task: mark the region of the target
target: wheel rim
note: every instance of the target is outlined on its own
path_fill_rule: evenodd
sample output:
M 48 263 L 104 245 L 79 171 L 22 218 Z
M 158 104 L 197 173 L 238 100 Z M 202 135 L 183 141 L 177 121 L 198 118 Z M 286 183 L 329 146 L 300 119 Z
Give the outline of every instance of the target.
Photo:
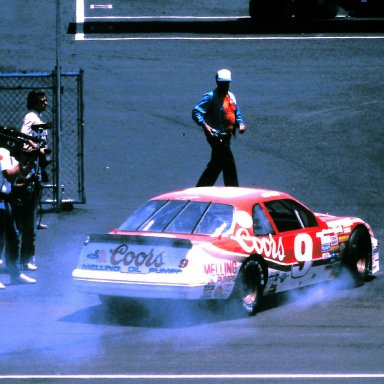
M 254 278 L 256 270 L 255 266 L 249 266 L 244 272 L 244 276 L 242 288 L 242 298 L 244 305 L 249 306 L 251 306 L 256 302 L 258 295 L 257 283 L 255 282 Z
M 360 241 L 357 245 L 356 248 L 356 265 L 355 263 L 357 273 L 362 276 L 365 275 L 367 268 L 367 259 L 369 252 L 368 246 L 367 246 L 365 242 L 364 243 Z
M 252 292 L 254 293 L 249 293 L 249 294 L 243 297 L 243 301 L 247 306 L 250 305 L 256 301 L 257 297 L 257 292 Z
M 364 283 L 364 281 L 369 271 L 370 261 L 372 254 L 371 244 L 368 232 L 364 229 L 359 227 L 353 231 L 350 240 L 349 251 L 347 255 L 349 254 L 350 259 L 349 263 L 349 267 L 358 286 Z
M 360 256 L 357 261 L 356 264 L 356 268 L 358 273 L 362 275 L 366 274 L 365 273 L 367 264 L 366 261 L 365 257 Z

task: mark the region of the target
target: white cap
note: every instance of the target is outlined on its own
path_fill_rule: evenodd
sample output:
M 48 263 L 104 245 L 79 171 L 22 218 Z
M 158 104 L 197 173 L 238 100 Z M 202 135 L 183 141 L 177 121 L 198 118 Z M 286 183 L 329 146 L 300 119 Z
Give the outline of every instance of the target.
M 216 75 L 216 81 L 221 82 L 230 82 L 232 81 L 231 74 L 230 70 L 226 69 L 222 69 L 218 71 Z

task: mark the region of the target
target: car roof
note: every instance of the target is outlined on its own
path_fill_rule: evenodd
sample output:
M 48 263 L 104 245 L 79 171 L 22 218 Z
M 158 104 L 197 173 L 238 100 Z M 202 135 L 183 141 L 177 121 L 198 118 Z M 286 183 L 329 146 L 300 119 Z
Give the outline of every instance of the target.
M 231 187 L 215 186 L 213 187 L 202 187 L 190 188 L 167 193 L 155 197 L 151 200 L 180 200 L 203 201 L 231 204 L 239 204 L 251 201 L 257 201 L 261 202 L 271 200 L 288 198 L 293 199 L 290 195 L 283 192 L 265 189 L 241 187 Z

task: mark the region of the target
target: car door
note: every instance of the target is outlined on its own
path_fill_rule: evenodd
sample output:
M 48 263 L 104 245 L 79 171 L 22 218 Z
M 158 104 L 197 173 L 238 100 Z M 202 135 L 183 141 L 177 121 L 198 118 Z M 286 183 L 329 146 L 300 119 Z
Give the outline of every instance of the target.
M 273 236 L 275 243 L 280 243 L 282 255 L 280 259 L 281 263 L 281 268 L 288 272 L 293 279 L 303 278 L 311 269 L 311 267 L 323 262 L 322 251 L 322 241 L 319 235 L 319 226 L 314 214 L 305 207 L 293 200 L 287 199 L 282 199 L 265 202 L 264 205 L 273 224 L 274 230 Z M 315 279 L 321 276 L 311 275 L 311 282 Z

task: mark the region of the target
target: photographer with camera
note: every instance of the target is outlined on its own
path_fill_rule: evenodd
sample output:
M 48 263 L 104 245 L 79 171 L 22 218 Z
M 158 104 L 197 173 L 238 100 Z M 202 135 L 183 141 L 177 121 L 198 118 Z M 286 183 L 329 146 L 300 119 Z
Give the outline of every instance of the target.
M 48 147 L 47 140 L 48 134 L 48 130 L 52 128 L 52 123 L 47 123 L 42 120 L 42 113 L 46 110 L 48 103 L 45 90 L 40 89 L 35 89 L 29 92 L 27 100 L 27 107 L 28 111 L 24 118 L 22 123 L 21 132 L 29 136 L 36 137 L 40 139 L 38 146 L 40 152 L 38 160 L 37 168 L 39 168 L 39 173 L 41 177 L 41 181 L 45 182 L 48 181 L 48 176 L 46 172 L 46 167 L 52 162 L 51 155 L 50 157 L 51 151 Z M 44 225 L 41 229 L 46 228 Z
M 42 114 L 46 109 L 48 103 L 45 90 L 35 89 L 29 92 L 27 99 L 27 104 L 28 112 L 24 117 L 21 129 L 21 133 L 38 139 L 37 142 L 30 142 L 37 153 L 34 160 L 34 166 L 30 173 L 24 178 L 19 178 L 13 185 L 12 189 L 13 197 L 13 209 L 17 226 L 21 236 L 21 264 L 24 271 L 33 271 L 37 269 L 35 261 L 35 249 L 36 227 L 40 229 L 48 228 L 37 219 L 38 215 L 38 209 L 41 196 L 41 181 L 48 181 L 48 177 L 45 169 L 51 162 L 49 155 L 51 151 L 47 146 L 47 140 L 48 130 L 53 126 L 49 123 L 45 123 L 42 119 Z
M 20 248 L 19 233 L 17 229 L 12 206 L 12 201 L 11 186 L 18 178 L 23 177 L 30 173 L 34 166 L 34 159 L 28 155 L 24 158 L 24 162 L 18 162 L 15 158 L 11 156 L 9 149 L 0 146 L 0 237 L 5 241 L 5 257 L 7 268 L 10 274 L 10 278 L 11 284 L 29 284 L 36 283 L 36 280 L 29 277 L 20 270 L 19 264 Z M 31 145 L 21 149 L 27 153 L 33 153 L 33 148 Z M 0 281 L 0 289 L 5 287 Z

